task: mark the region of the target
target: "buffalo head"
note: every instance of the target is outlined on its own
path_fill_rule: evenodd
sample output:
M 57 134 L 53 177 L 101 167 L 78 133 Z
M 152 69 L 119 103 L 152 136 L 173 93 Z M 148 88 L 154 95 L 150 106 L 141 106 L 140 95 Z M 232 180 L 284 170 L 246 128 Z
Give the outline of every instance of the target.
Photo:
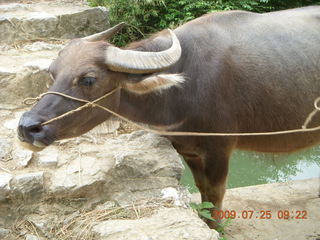
M 91 101 L 97 99 L 113 89 L 118 89 L 115 93 L 98 103 L 114 111 L 119 107 L 121 91 L 129 91 L 135 94 L 145 94 L 180 84 L 184 79 L 179 75 L 166 73 L 165 70 L 176 63 L 181 55 L 181 49 L 179 41 L 175 34 L 170 29 L 166 35 L 163 31 L 160 36 L 170 40 L 171 46 L 163 51 L 143 51 L 135 49 L 121 49 L 114 46 L 105 41 L 122 28 L 124 24 L 122 23 L 103 32 L 80 39 L 74 39 L 60 52 L 56 60 L 50 65 L 49 70 L 53 83 L 49 90 L 63 93 L 67 95 Z M 90 130 L 110 117 L 108 113 L 98 108 L 87 108 L 46 125 L 41 124 L 47 121 L 82 105 L 83 103 L 52 94 L 47 94 L 31 110 L 23 114 L 19 122 L 18 131 L 19 139 L 31 147 L 41 149 L 49 145 L 56 140 L 78 136 Z

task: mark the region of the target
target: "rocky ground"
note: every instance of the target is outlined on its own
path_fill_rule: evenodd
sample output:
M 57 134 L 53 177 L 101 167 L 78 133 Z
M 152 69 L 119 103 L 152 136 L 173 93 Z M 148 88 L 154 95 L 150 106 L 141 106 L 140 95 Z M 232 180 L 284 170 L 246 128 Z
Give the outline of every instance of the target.
M 21 147 L 16 138 L 16 129 L 20 116 L 27 108 L 21 103 L 24 98 L 38 95 L 46 90 L 50 80 L 47 71 L 51 61 L 57 56 L 58 52 L 70 38 L 80 37 L 109 28 L 107 8 L 88 8 L 83 1 L 30 1 L 26 0 L 0 4 L 0 90 L 0 116 L 2 124 L 0 128 L 0 239 L 25 239 L 29 240 L 52 239 L 184 239 L 218 240 L 218 233 L 209 229 L 206 225 L 188 205 L 190 194 L 178 184 L 183 171 L 182 160 L 167 139 L 141 131 L 135 131 L 128 125 L 113 120 L 76 139 L 60 141 L 41 152 L 32 152 Z

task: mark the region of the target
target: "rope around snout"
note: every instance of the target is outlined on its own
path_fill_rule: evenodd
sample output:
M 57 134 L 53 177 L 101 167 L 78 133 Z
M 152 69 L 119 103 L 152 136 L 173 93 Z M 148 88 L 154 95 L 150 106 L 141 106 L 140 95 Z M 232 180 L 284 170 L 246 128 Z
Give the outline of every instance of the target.
M 37 97 L 33 98 L 27 98 L 23 100 L 23 104 L 28 105 L 32 105 L 39 101 L 40 101 L 40 99 L 46 95 L 53 94 L 61 96 L 72 100 L 81 102 L 85 104 L 73 110 L 71 110 L 63 114 L 49 120 L 40 124 L 43 126 L 63 118 L 74 113 L 82 110 L 83 109 L 90 107 L 97 107 L 104 108 L 104 107 L 96 103 L 107 97 L 111 95 L 119 89 L 116 88 L 111 91 L 97 99 L 93 100 L 95 101 L 90 101 L 70 96 L 60 92 L 51 91 L 41 94 Z M 110 111 L 112 110 L 107 109 Z
M 43 97 L 50 94 L 58 95 L 75 101 L 81 102 L 85 104 L 73 110 L 71 110 L 63 114 L 49 120 L 40 124 L 43 126 L 58 120 L 82 110 L 83 109 L 91 107 L 92 108 L 97 107 L 104 110 L 109 113 L 131 124 L 140 129 L 156 134 L 168 136 L 258 136 L 279 135 L 296 133 L 311 132 L 315 131 L 320 130 L 320 125 L 316 127 L 310 128 L 307 127 L 312 120 L 312 119 L 320 110 L 319 104 L 320 100 L 319 96 L 314 102 L 314 109 L 307 117 L 304 123 L 300 129 L 296 129 L 279 131 L 268 132 L 240 133 L 219 133 L 197 132 L 179 132 L 161 131 L 145 127 L 132 121 L 125 117 L 113 111 L 106 107 L 102 106 L 96 103 L 106 98 L 116 92 L 120 88 L 115 88 L 109 92 L 93 101 L 89 101 L 84 99 L 73 97 L 60 92 L 51 91 L 41 94 L 37 97 L 33 98 L 27 98 L 22 102 L 26 105 L 32 105 L 39 101 Z

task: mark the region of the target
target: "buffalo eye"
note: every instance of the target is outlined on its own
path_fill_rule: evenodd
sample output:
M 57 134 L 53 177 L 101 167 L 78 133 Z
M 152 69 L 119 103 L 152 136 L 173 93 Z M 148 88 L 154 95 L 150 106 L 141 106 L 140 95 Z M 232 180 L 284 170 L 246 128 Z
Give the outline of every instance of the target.
M 94 77 L 84 77 L 80 79 L 78 83 L 80 85 L 87 86 L 91 86 L 96 82 L 96 78 Z

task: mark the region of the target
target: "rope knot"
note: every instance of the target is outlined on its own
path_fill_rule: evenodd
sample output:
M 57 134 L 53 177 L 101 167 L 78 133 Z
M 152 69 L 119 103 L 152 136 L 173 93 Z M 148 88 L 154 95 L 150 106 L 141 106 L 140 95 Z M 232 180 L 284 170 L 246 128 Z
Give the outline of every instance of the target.
M 308 125 L 309 125 L 313 118 L 320 110 L 319 104 L 320 100 L 320 97 L 319 97 L 315 99 L 314 104 L 314 110 L 309 114 L 304 123 L 302 126 L 302 129 L 307 129 Z
M 23 100 L 23 104 L 28 105 L 32 105 L 39 101 L 40 101 L 40 100 L 42 96 L 40 94 L 40 96 L 32 98 L 30 97 Z
M 89 107 L 93 108 L 97 106 L 98 105 L 92 102 L 89 102 L 87 103 L 88 107 Z
M 314 108 L 319 111 L 320 111 L 319 103 L 320 101 L 320 97 L 318 97 L 314 102 Z

